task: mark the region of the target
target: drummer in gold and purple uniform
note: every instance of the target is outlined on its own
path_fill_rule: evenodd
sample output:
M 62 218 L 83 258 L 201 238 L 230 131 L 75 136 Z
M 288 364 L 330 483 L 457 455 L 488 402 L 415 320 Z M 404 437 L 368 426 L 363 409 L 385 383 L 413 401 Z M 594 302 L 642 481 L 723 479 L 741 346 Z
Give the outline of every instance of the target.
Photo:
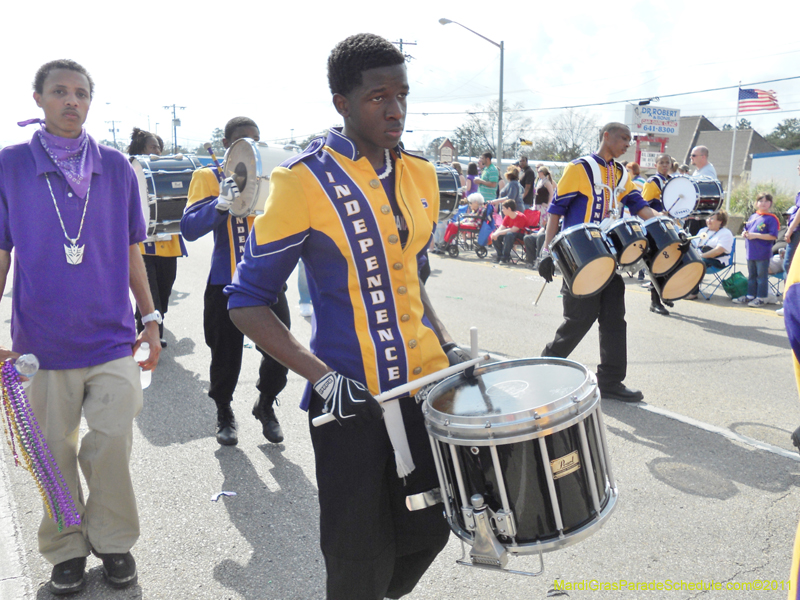
M 539 273 L 547 282 L 552 281 L 555 267 L 550 251 L 550 245 L 558 230 L 560 222 L 564 220 L 564 229 L 583 223 L 599 223 L 609 216 L 612 207 L 610 190 L 602 185 L 614 190 L 624 182 L 624 192 L 619 200 L 634 214 L 646 220 L 658 215 L 645 201 L 633 182 L 625 176 L 625 168 L 614 160 L 627 150 L 631 141 L 631 132 L 625 124 L 612 122 L 604 126 L 601 132 L 601 144 L 597 153 L 578 159 L 567 165 L 557 187 L 557 194 L 548 212 L 552 217 L 548 221 L 542 259 L 539 266 Z M 542 355 L 567 358 L 597 320 L 599 325 L 600 343 L 600 362 L 597 369 L 598 386 L 604 399 L 613 399 L 625 402 L 635 402 L 643 399 L 642 392 L 625 386 L 623 382 L 627 373 L 627 349 L 624 295 L 625 286 L 621 276 L 617 273 L 600 293 L 587 297 L 574 297 L 565 282 L 562 286 L 564 321 L 557 330 L 554 340 L 545 347 Z M 601 181 L 594 181 L 596 173 Z
M 231 404 L 240 373 L 243 353 L 243 335 L 230 320 L 224 288 L 231 283 L 233 274 L 244 252 L 245 243 L 254 221 L 254 215 L 240 218 L 229 214 L 232 204 L 240 193 L 232 177 L 219 183 L 215 168 L 203 168 L 193 172 L 186 209 L 181 221 L 181 232 L 188 241 L 194 241 L 213 231 L 214 243 L 211 266 L 204 297 L 204 328 L 205 340 L 211 351 L 209 396 L 215 401 L 217 408 L 217 425 L 216 440 L 223 445 L 235 445 L 238 441 L 237 426 Z M 262 355 L 257 384 L 259 395 L 252 410 L 253 414 L 261 423 L 264 437 L 273 444 L 283 442 L 283 434 L 273 408 L 277 395 L 283 390 L 287 382 L 288 369 L 259 349 Z M 237 139 L 248 138 L 259 141 L 260 130 L 254 121 L 246 117 L 237 117 L 226 123 L 222 144 L 227 150 Z M 290 328 L 290 314 L 283 287 L 271 309 L 286 326 Z
M 167 235 L 157 236 L 139 244 L 140 249 L 144 262 L 151 293 L 155 307 L 161 314 L 163 319 L 168 310 L 169 300 L 177 272 L 177 258 L 188 256 L 181 234 Z M 161 155 L 164 147 L 163 140 L 156 134 L 134 127 L 128 152 L 129 156 L 146 155 Z M 137 307 L 135 315 L 137 332 L 141 332 L 145 328 L 141 321 L 141 315 Z M 163 322 L 158 325 L 162 349 L 168 346 L 164 337 L 164 325 Z
M 650 206 L 654 210 L 660 213 L 664 213 L 664 208 L 662 200 L 663 189 L 670 178 L 669 172 L 672 164 L 672 160 L 670 156 L 666 154 L 660 154 L 657 158 L 656 165 L 657 173 L 648 179 L 643 187 L 642 194 L 643 198 Z M 666 316 L 670 314 L 663 304 L 658 292 L 650 281 L 649 286 L 651 293 L 651 302 L 650 311 Z M 674 305 L 671 301 L 665 301 L 666 304 L 671 307 Z

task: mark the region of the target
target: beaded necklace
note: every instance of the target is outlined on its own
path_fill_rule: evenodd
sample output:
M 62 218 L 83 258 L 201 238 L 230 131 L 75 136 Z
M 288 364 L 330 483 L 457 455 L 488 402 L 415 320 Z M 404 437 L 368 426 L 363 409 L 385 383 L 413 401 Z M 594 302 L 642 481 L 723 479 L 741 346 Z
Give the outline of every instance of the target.
M 15 465 L 21 466 L 32 475 L 43 499 L 48 517 L 55 521 L 59 532 L 68 527 L 81 524 L 81 520 L 62 474 L 47 445 L 13 364 L 12 359 L 7 359 L 0 369 L 0 395 L 4 414 L 3 425 L 7 440 L 15 460 Z

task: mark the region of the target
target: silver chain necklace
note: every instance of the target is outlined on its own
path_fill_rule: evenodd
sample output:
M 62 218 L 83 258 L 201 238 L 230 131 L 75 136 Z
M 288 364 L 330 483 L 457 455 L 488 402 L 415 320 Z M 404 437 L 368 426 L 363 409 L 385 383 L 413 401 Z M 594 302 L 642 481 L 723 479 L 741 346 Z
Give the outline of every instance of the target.
M 83 212 L 77 236 L 73 239 L 68 235 L 49 180 L 47 173 L 45 175 L 53 202 L 65 237 L 70 242 L 70 246 L 64 245 L 67 263 L 71 265 L 77 265 L 82 262 L 85 245 L 78 246 L 77 243 L 81 235 L 88 206 L 91 183 L 88 188 Z

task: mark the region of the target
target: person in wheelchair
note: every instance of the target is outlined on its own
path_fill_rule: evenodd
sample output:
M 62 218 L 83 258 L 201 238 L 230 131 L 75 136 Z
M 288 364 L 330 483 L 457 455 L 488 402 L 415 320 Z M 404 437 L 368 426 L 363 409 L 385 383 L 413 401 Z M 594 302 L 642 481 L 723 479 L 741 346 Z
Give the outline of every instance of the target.
M 503 202 L 502 207 L 504 218 L 502 224 L 491 235 L 492 244 L 498 254 L 493 258 L 494 262 L 505 263 L 509 263 L 512 248 L 516 239 L 523 239 L 524 231 L 527 225 L 527 217 L 522 213 L 517 211 L 517 203 L 510 199 Z

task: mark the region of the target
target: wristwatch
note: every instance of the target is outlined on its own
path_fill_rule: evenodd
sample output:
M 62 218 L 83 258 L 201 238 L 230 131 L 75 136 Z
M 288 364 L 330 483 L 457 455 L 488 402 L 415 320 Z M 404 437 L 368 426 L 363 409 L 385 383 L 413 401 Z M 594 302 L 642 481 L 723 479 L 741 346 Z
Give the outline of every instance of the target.
M 154 312 L 147 315 L 141 316 L 141 321 L 142 325 L 144 325 L 151 321 L 155 321 L 158 325 L 162 325 L 163 319 L 161 313 L 156 309 Z

